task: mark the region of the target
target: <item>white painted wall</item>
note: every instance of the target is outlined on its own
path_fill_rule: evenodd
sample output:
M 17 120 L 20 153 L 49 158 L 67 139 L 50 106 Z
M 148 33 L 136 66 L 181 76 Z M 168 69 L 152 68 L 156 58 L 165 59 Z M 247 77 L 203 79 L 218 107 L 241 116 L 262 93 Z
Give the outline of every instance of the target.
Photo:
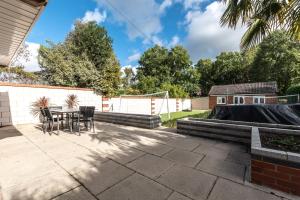
M 110 106 L 110 112 L 132 113 L 137 114 L 151 114 L 151 98 L 135 98 L 131 97 L 129 98 L 123 97 L 121 98 L 117 97 L 115 98 L 111 98 L 109 102 Z M 155 114 L 160 114 L 167 113 L 167 99 L 159 98 L 154 98 L 153 101 L 155 104 Z M 179 99 L 179 111 L 181 111 L 184 109 L 191 109 L 191 99 Z M 170 112 L 176 112 L 176 99 L 170 97 L 169 102 L 169 108 Z
M 9 116 L 11 124 L 16 124 L 35 123 L 40 120 L 32 115 L 32 104 L 41 97 L 46 96 L 50 101 L 50 106 L 66 106 L 65 100 L 69 94 L 74 94 L 78 96 L 79 101 L 79 105 L 90 106 L 95 106 L 97 110 L 102 110 L 102 100 L 101 96 L 97 95 L 92 91 L 85 90 L 67 89 L 56 89 L 28 87 L 1 86 L 0 87 L 0 109 L 4 110 L 9 112 L 10 116 Z M 1 97 L 7 95 L 8 93 L 8 101 L 3 101 L 6 106 L 2 106 Z M 0 122 L 4 122 L 7 121 L 7 118 L 1 116 Z M 1 125 L 7 125 L 6 123 Z
M 123 98 L 116 97 L 118 98 L 111 98 L 110 101 L 110 112 L 132 113 L 135 114 L 151 114 L 151 99 L 149 98 L 127 98 L 121 97 Z

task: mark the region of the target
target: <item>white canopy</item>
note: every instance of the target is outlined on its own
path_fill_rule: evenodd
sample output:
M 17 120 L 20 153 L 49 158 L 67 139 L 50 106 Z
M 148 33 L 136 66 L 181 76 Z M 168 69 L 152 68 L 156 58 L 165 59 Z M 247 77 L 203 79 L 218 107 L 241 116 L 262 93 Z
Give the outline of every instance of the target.
M 0 65 L 6 66 L 10 65 L 12 59 L 24 41 L 27 35 L 30 31 L 43 9 L 47 5 L 47 0 L 0 0 Z

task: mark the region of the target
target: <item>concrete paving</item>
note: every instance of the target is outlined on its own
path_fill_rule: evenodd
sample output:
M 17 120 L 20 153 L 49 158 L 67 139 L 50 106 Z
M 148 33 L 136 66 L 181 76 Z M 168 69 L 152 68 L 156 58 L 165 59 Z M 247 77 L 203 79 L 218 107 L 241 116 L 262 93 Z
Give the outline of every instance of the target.
M 265 199 L 269 200 L 286 199 L 296 199 L 296 197 L 249 183 L 247 176 L 250 162 L 250 156 L 246 147 L 242 145 L 196 137 L 180 135 L 163 128 L 152 130 L 96 122 L 96 132 L 70 133 L 62 130 L 58 136 L 55 130 L 52 134 L 42 132 L 39 125 L 29 124 L 0 128 L 0 200 L 94 200 L 98 199 L 105 200 L 184 200 L 253 199 Z

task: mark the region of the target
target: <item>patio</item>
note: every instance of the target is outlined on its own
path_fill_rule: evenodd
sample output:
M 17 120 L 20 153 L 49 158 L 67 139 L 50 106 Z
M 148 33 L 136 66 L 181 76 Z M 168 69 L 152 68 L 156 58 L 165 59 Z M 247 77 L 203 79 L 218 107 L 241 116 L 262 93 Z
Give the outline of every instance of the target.
M 80 136 L 66 132 L 62 132 L 58 135 L 54 133 L 50 135 L 43 133 L 39 126 L 31 124 L 0 128 L 0 200 L 23 199 L 21 200 L 32 199 L 78 200 L 82 199 L 89 200 L 99 199 L 104 200 L 121 200 L 125 199 L 136 200 L 199 200 L 207 199 L 211 200 L 254 199 L 274 200 L 295 199 L 295 197 L 276 191 L 249 183 L 249 170 L 250 156 L 246 147 L 241 145 L 212 140 L 196 137 L 179 135 L 162 128 L 151 130 L 97 122 L 95 133 L 83 132 Z

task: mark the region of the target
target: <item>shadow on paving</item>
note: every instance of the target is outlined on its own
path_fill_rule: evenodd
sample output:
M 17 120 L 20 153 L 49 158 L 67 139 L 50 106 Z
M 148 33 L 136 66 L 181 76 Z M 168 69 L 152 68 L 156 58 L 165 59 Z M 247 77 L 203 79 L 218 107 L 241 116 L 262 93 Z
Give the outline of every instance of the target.
M 22 135 L 15 127 L 11 126 L 6 126 L 4 127 L 0 127 L 1 131 L 0 132 L 0 140 L 10 137 L 13 137 L 22 136 Z
M 266 193 L 252 189 L 234 181 L 228 181 L 243 175 L 244 170 L 237 174 L 235 169 L 238 164 L 230 161 L 243 161 L 235 159 L 246 152 L 240 152 L 239 146 L 200 138 L 194 138 L 160 130 L 149 130 L 104 123 L 95 123 L 96 133 L 84 131 L 80 134 L 61 131 L 59 135 L 53 134 L 44 134 L 38 126 L 30 125 L 17 126 L 16 132 L 22 133 L 25 137 L 19 137 L 23 141 L 18 141 L 21 145 L 10 146 L 11 157 L 0 158 L 0 200 L 93 200 L 97 199 L 106 200 L 121 200 L 125 199 L 136 200 L 170 200 L 179 199 L 184 200 L 199 199 L 220 200 L 239 199 L 251 197 L 258 199 L 275 200 L 279 199 Z M 223 198 L 222 184 L 227 186 L 227 197 Z M 190 162 L 191 167 L 187 167 L 188 161 L 184 159 L 192 159 L 197 162 Z M 0 156 L 1 154 L 1 143 L 7 139 L 2 139 L 0 143 Z M 232 151 L 233 147 L 237 148 L 234 155 Z M 218 159 L 212 159 L 215 155 L 219 155 Z M 228 173 L 223 173 L 225 168 Z M 204 159 L 207 163 L 201 163 Z
M 25 126 L 20 128 L 11 130 L 11 134 L 22 136 L 21 132 L 34 144 L 28 145 L 23 148 L 19 145 L 18 150 L 20 157 L 12 158 L 6 158 L 9 160 L 0 160 L 0 162 L 9 162 L 15 170 L 11 171 L 7 167 L 3 169 L 8 173 L 13 173 L 7 181 L 8 187 L 3 187 L 0 173 L 0 188 L 2 187 L 0 194 L 0 200 L 34 200 L 53 199 L 57 200 L 70 199 L 75 200 L 83 199 L 88 200 L 96 199 L 96 196 L 102 193 L 117 184 L 132 176 L 134 180 L 129 180 L 137 189 L 131 190 L 133 196 L 142 200 L 144 194 L 146 199 L 152 199 L 154 200 L 165 199 L 172 191 L 156 183 L 149 179 L 136 175 L 134 171 L 119 163 L 127 163 L 145 154 L 144 152 L 138 152 L 137 156 L 135 150 L 129 146 L 119 144 L 129 143 L 135 146 L 153 146 L 158 145 L 157 139 L 167 139 L 163 134 L 159 133 L 154 136 L 139 130 L 127 130 L 116 126 L 113 133 L 109 133 L 113 126 L 106 126 L 106 128 L 98 125 L 96 134 L 84 132 L 80 135 L 61 132 L 59 137 L 55 134 L 44 134 L 39 127 L 33 127 L 29 128 Z M 79 142 L 86 137 L 96 146 L 91 145 L 90 149 L 85 148 L 83 143 Z M 70 142 L 70 138 L 75 139 L 81 146 Z M 26 158 L 22 158 L 22 154 L 26 152 Z M 140 136 L 134 135 L 138 133 Z

